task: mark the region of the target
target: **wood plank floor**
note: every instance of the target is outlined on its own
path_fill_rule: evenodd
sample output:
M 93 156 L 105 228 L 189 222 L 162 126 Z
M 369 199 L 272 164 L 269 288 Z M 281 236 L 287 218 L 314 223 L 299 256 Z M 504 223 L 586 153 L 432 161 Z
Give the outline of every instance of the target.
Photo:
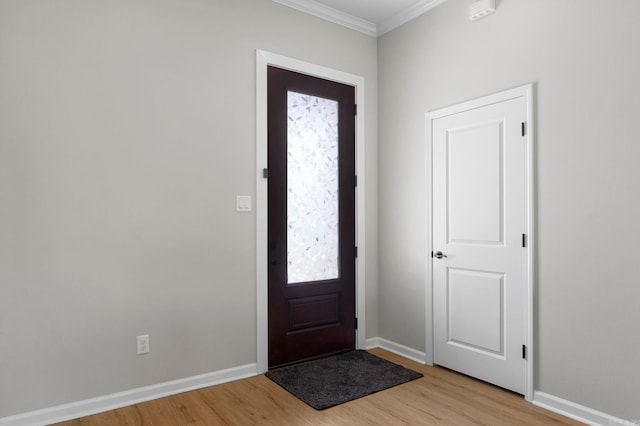
M 263 375 L 160 399 L 58 424 L 62 426 L 160 425 L 487 425 L 493 426 L 536 425 L 579 425 L 580 423 L 528 403 L 521 396 L 443 368 L 425 366 L 380 349 L 375 349 L 370 352 L 381 357 L 423 373 L 423 378 L 322 411 L 316 411 L 281 388 Z

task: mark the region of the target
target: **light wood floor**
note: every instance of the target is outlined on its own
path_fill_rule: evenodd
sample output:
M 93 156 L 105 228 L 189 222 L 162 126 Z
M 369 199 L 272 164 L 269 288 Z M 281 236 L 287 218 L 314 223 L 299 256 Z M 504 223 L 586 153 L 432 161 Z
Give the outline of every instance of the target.
M 322 411 L 316 411 L 281 388 L 263 375 L 143 403 L 59 424 L 64 426 L 157 425 L 486 425 L 494 426 L 537 425 L 579 425 L 580 423 L 527 403 L 521 396 L 442 368 L 425 366 L 380 349 L 370 351 L 381 357 L 423 373 L 425 377 Z

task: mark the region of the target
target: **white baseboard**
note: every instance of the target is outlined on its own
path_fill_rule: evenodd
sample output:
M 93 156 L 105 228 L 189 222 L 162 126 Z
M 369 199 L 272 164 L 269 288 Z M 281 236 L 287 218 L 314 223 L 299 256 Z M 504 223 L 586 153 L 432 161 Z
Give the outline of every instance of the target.
M 593 409 L 563 399 L 540 391 L 534 391 L 534 397 L 532 403 L 546 409 L 593 426 L 635 426 L 640 425 L 640 419 L 628 420 L 621 419 Z
M 563 399 L 540 391 L 534 391 L 533 404 L 592 426 L 640 426 L 640 419 L 624 420 L 596 410 Z M 381 348 L 423 364 L 426 364 L 426 355 L 425 353 L 385 339 L 377 338 L 370 338 L 366 340 L 366 349 Z
M 65 421 L 127 406 L 164 397 L 249 377 L 257 376 L 257 367 L 255 363 L 246 365 L 154 385 L 62 405 L 2 418 L 0 418 L 0 426 L 38 426 Z
M 422 364 L 426 364 L 426 353 L 419 351 L 401 344 L 396 343 L 383 338 L 370 338 L 366 340 L 366 349 L 370 349 L 379 347 L 388 351 L 404 357 Z
M 65 421 L 181 393 L 255 376 L 257 375 L 257 364 L 248 364 L 246 365 L 131 390 L 11 416 L 0 418 L 0 426 L 38 426 Z M 535 391 L 532 403 L 538 406 L 593 426 L 640 426 L 640 419 L 625 420 L 607 414 L 540 391 Z M 366 342 L 366 349 L 381 348 L 425 365 L 426 353 L 382 338 L 368 338 Z

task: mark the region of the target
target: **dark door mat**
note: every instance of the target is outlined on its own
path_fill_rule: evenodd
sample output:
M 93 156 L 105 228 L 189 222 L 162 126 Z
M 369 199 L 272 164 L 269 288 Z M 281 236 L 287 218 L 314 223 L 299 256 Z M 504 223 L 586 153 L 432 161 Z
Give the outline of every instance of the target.
M 301 400 L 317 410 L 321 410 L 353 400 L 421 377 L 422 374 L 378 357 L 362 350 L 357 350 L 334 356 L 268 371 L 266 376 Z

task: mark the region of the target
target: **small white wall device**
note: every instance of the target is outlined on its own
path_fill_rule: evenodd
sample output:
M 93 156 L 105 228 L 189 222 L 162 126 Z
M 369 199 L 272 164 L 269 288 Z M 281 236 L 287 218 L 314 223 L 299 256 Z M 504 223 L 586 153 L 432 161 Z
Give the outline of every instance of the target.
M 485 17 L 495 12 L 495 0 L 476 0 L 469 6 L 469 19 L 473 22 Z

